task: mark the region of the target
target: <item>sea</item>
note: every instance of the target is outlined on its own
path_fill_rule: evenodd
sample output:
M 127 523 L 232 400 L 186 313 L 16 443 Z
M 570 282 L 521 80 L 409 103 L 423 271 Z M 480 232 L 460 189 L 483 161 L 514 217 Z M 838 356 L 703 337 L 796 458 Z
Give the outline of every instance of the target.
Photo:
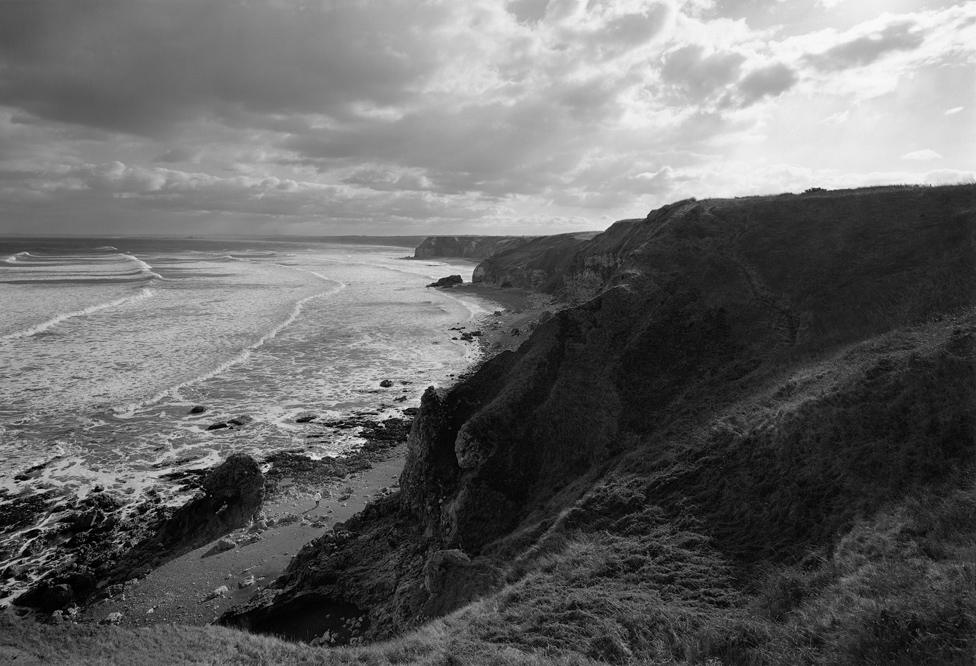
M 316 457 L 341 454 L 361 444 L 355 429 L 338 428 L 322 437 L 322 422 L 362 413 L 384 419 L 416 404 L 427 385 L 444 385 L 476 359 L 479 350 L 470 343 L 452 339 L 450 328 L 477 319 L 494 308 L 490 302 L 425 287 L 432 279 L 456 273 L 469 280 L 474 265 L 407 259 L 413 248 L 317 242 L 179 239 L 16 239 L 0 239 L 0 517 L 27 494 L 59 499 L 51 506 L 63 506 L 97 489 L 138 502 L 148 491 L 174 505 L 186 501 L 173 472 L 212 466 L 234 451 L 262 456 L 285 449 Z M 0 571 L 11 564 L 24 571 L 55 563 L 57 555 L 40 546 L 62 516 L 55 509 L 14 528 L 0 520 Z M 208 426 L 233 418 L 246 424 L 212 431 Z M 313 423 L 297 420 L 315 414 Z

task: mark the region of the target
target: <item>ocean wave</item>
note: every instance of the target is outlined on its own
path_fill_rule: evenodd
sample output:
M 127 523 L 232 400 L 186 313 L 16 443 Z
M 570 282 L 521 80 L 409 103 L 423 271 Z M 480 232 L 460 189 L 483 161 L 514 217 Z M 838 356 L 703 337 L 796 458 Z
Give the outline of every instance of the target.
M 4 259 L 4 262 L 9 264 L 16 263 L 20 261 L 19 257 L 32 257 L 31 253 L 26 251 L 22 251 L 12 255 L 10 255 Z
M 131 416 L 141 409 L 151 406 L 175 394 L 181 389 L 200 383 L 218 376 L 238 365 L 245 363 L 251 356 L 253 352 L 272 340 L 286 328 L 296 321 L 301 314 L 306 303 L 314 299 L 334 295 L 347 287 L 346 283 L 319 275 L 322 279 L 336 284 L 335 288 L 317 293 L 298 300 L 287 317 L 264 334 L 258 340 L 242 349 L 232 357 L 207 372 L 165 389 L 145 400 L 135 403 L 113 407 L 112 411 L 118 416 L 125 417 Z
M 133 262 L 140 267 L 141 271 L 145 274 L 160 280 L 166 281 L 166 279 L 153 270 L 151 265 L 135 256 L 123 253 L 119 253 L 120 256 Z
M 60 314 L 42 323 L 20 331 L 0 336 L 0 340 L 9 340 L 30 337 L 47 330 L 69 319 L 89 315 L 99 311 L 140 301 L 151 297 L 155 293 L 150 288 L 144 288 L 137 294 L 128 296 L 111 301 L 95 305 L 79 310 Z

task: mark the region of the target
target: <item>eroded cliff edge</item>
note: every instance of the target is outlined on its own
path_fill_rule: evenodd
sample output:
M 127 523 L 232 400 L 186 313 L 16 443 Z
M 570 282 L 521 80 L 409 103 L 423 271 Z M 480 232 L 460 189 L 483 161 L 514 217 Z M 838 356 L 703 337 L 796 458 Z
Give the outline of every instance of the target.
M 726 659 L 732 661 L 883 659 L 887 653 L 954 659 L 972 653 L 976 606 L 972 511 L 976 504 L 971 472 L 976 441 L 976 186 L 932 188 L 881 188 L 806 195 L 680 202 L 613 226 L 557 256 L 494 258 L 498 276 L 510 260 L 509 281 L 547 273 L 540 285 L 578 303 L 542 324 L 518 351 L 500 354 L 446 393 L 429 388 L 413 428 L 400 491 L 304 548 L 272 588 L 223 618 L 224 623 L 308 640 L 325 634 L 332 643 L 386 638 L 482 598 L 448 621 L 457 650 L 471 654 L 503 645 L 551 656 L 575 654 L 611 661 Z
M 415 248 L 414 259 L 439 258 L 452 258 L 483 259 L 496 253 L 515 248 L 529 241 L 534 237 L 508 236 L 431 236 L 426 238 Z

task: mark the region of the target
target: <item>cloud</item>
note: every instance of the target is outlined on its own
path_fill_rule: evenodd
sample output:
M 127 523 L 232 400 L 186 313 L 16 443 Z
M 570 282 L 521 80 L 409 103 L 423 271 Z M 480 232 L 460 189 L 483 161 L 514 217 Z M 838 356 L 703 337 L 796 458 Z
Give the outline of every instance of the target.
M 421 28 L 442 18 L 444 10 L 434 6 L 400 2 L 387 3 L 381 11 L 369 12 L 357 3 L 238 2 L 234 0 L 94 0 L 85 4 L 61 0 L 0 2 L 0 100 L 46 118 L 106 129 L 152 135 L 201 116 L 302 112 L 350 115 L 354 103 L 369 103 L 379 107 L 404 101 L 436 66 L 437 54 Z M 405 24 L 421 29 L 403 30 Z
M 741 66 L 746 59 L 744 55 L 734 52 L 719 52 L 706 54 L 703 45 L 691 44 L 676 49 L 665 56 L 661 72 L 661 79 L 680 90 L 691 100 L 701 102 L 721 90 L 728 84 L 738 78 Z
M 912 21 L 899 21 L 890 24 L 879 30 L 837 44 L 821 52 L 809 56 L 808 60 L 818 69 L 826 71 L 833 71 L 868 65 L 890 52 L 912 50 L 921 46 L 925 38 L 917 24 Z
M 891 148 L 908 136 L 964 172 L 973 159 L 964 150 L 976 137 L 959 115 L 974 91 L 976 8 L 966 5 L 875 16 L 854 2 L 830 13 L 810 0 L 488 0 L 372 3 L 361 0 L 11 0 L 0 3 L 0 224 L 34 229 L 42 218 L 55 229 L 59 215 L 93 229 L 155 231 L 204 225 L 226 232 L 237 222 L 242 230 L 283 228 L 387 232 L 394 223 L 413 230 L 531 232 L 565 223 L 581 229 L 676 198 L 814 184 L 861 173 L 919 180 L 930 163 L 906 157 L 903 173 L 885 171 Z
M 738 89 L 741 95 L 743 104 L 747 105 L 765 97 L 774 97 L 783 93 L 791 88 L 798 80 L 797 74 L 788 66 L 782 63 L 773 63 L 754 70 L 742 78 L 738 85 Z
M 942 159 L 942 155 L 935 151 L 930 149 L 923 149 L 909 152 L 901 156 L 901 159 L 915 161 L 929 161 L 938 159 Z

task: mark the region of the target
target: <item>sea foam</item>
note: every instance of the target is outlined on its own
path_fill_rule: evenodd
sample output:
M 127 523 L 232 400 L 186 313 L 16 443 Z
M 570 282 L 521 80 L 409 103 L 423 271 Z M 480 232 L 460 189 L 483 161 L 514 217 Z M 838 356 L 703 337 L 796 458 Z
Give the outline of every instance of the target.
M 164 389 L 148 399 L 126 405 L 113 407 L 112 411 L 119 417 L 128 417 L 143 409 L 174 395 L 181 389 L 200 383 L 218 376 L 232 368 L 248 361 L 254 351 L 271 341 L 283 330 L 296 321 L 301 314 L 306 303 L 314 299 L 333 295 L 348 287 L 346 283 L 328 278 L 317 273 L 303 269 L 296 269 L 315 274 L 322 279 L 336 284 L 335 288 L 317 293 L 303 298 L 297 301 L 288 316 L 269 330 L 253 343 L 243 348 L 236 354 L 210 370 L 197 376 Z
M 11 340 L 30 337 L 52 328 L 69 319 L 85 316 L 103 310 L 137 302 L 152 297 L 155 292 L 148 288 L 143 288 L 137 294 L 90 306 L 80 310 L 59 314 L 52 318 L 39 324 L 23 330 L 0 336 L 0 340 Z

